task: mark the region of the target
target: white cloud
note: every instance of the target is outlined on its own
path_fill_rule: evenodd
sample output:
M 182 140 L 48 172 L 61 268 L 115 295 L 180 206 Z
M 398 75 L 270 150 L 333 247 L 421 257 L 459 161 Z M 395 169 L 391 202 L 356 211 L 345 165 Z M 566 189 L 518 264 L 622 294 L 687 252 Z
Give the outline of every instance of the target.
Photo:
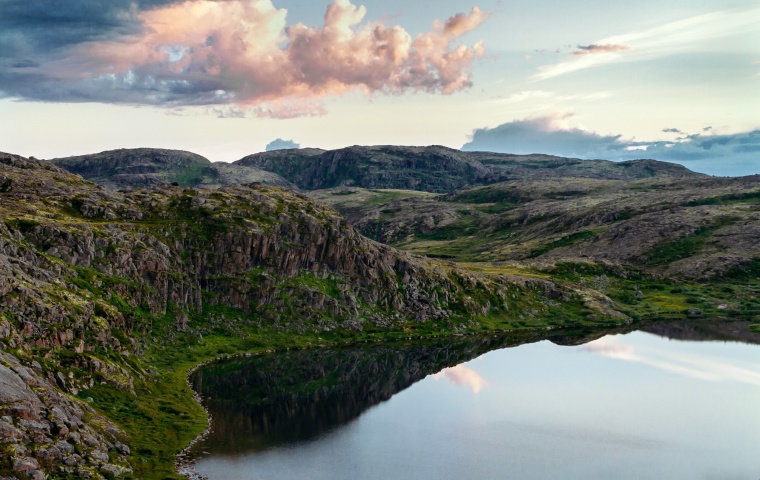
M 718 134 L 709 126 L 696 133 L 688 134 L 672 127 L 664 129 L 665 135 L 680 132 L 681 136 L 676 139 L 643 141 L 625 138 L 621 135 L 603 135 L 571 124 L 573 115 L 565 112 L 556 114 L 511 121 L 492 128 L 477 129 L 472 133 L 470 141 L 461 148 L 467 151 L 488 151 L 518 154 L 540 153 L 585 159 L 628 160 L 643 158 L 679 163 L 693 170 L 714 175 L 730 176 L 760 174 L 760 130 L 730 134 Z
M 690 51 L 703 51 L 708 43 L 718 39 L 760 30 L 760 8 L 755 7 L 747 10 L 727 10 L 717 11 L 672 22 L 648 29 L 605 38 L 595 42 L 590 46 L 597 46 L 593 55 L 576 55 L 570 60 L 542 67 L 530 78 L 535 81 L 545 80 L 581 70 L 616 62 L 627 62 L 647 60 Z M 603 48 L 606 46 L 624 46 L 627 48 Z

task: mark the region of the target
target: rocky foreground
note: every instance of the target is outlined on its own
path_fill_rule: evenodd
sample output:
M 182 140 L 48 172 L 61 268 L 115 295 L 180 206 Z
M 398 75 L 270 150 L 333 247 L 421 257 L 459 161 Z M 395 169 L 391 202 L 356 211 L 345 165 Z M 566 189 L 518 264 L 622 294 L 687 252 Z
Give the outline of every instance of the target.
M 545 276 L 498 272 L 475 273 L 452 263 L 406 253 L 365 238 L 333 210 L 292 191 L 259 183 L 202 190 L 165 185 L 129 191 L 109 191 L 49 163 L 0 153 L 0 409 L 0 476 L 95 478 L 170 476 L 171 456 L 203 429 L 197 408 L 188 406 L 182 367 L 221 353 L 268 348 L 277 338 L 281 345 L 307 344 L 327 338 L 337 341 L 425 334 L 444 334 L 517 325 L 543 327 L 550 316 L 556 325 L 625 323 L 631 320 L 611 298 L 585 285 L 555 282 Z

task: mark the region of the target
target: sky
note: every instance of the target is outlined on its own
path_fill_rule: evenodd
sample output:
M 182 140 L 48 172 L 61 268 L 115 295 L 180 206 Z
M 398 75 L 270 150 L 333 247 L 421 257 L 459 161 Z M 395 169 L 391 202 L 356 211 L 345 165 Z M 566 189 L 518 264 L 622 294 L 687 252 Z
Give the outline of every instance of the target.
M 443 145 L 454 148 L 620 160 L 649 158 L 680 163 L 696 171 L 725 176 L 760 174 L 760 4 L 755 0 L 522 1 L 304 0 L 0 0 L 0 151 L 41 158 L 52 158 L 122 148 L 150 147 L 189 150 L 215 161 L 233 161 L 255 152 L 300 146 L 330 149 L 354 145 Z

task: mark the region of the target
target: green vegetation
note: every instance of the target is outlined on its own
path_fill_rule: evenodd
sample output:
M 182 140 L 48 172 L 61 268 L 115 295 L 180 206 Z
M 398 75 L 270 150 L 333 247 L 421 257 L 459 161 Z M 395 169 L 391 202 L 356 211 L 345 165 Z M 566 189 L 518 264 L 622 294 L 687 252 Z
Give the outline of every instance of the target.
M 201 163 L 193 163 L 173 171 L 173 180 L 183 187 L 193 187 L 199 185 L 203 180 L 209 169 L 209 166 Z
M 717 205 L 727 205 L 737 203 L 741 203 L 756 202 L 760 201 L 760 191 L 753 192 L 749 192 L 734 194 L 729 194 L 692 200 L 688 202 L 688 206 Z
M 648 255 L 650 264 L 657 266 L 669 264 L 679 260 L 691 257 L 697 255 L 707 240 L 717 231 L 739 219 L 732 217 L 721 217 L 716 223 L 712 223 L 701 227 L 692 234 L 678 239 L 667 244 L 658 246 L 651 251 Z
M 554 249 L 572 245 L 580 241 L 594 237 L 596 232 L 592 230 L 588 230 L 584 231 L 579 231 L 562 237 L 534 251 L 529 257 L 534 258 L 545 254 Z

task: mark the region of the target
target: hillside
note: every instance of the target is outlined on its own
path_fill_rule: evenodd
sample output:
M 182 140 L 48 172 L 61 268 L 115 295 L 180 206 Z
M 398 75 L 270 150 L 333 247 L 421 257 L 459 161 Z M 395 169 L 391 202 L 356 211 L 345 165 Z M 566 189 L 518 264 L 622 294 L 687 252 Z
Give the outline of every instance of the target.
M 293 185 L 277 175 L 254 167 L 235 166 L 222 162 L 211 163 L 207 158 L 190 152 L 164 149 L 141 148 L 137 149 L 121 149 L 80 156 L 52 159 L 52 163 L 70 172 L 111 189 L 126 189 L 141 188 L 166 183 L 176 183 L 180 186 L 188 187 L 217 188 L 221 186 L 258 182 L 289 187 Z
M 224 187 L 214 190 L 165 185 L 128 191 L 109 191 L 46 162 L 0 153 L 0 383 L 0 428 L 6 440 L 1 446 L 0 477 L 22 473 L 28 476 L 138 476 L 148 478 L 173 477 L 172 458 L 205 427 L 203 414 L 185 383 L 185 374 L 198 363 L 221 355 L 290 347 L 470 332 L 589 325 L 623 324 L 632 321 L 626 308 L 590 287 L 518 269 L 477 273 L 452 263 L 407 253 L 365 238 L 333 210 L 291 191 L 261 184 Z
M 757 275 L 760 260 L 760 188 L 760 176 L 739 178 L 671 177 L 633 181 L 581 178 L 571 178 L 505 182 L 439 196 L 415 192 L 368 190 L 346 188 L 313 192 L 311 197 L 332 205 L 365 235 L 413 252 L 462 261 L 494 262 L 514 260 L 536 262 L 579 261 L 635 265 L 642 269 L 679 278 L 700 279 Z

